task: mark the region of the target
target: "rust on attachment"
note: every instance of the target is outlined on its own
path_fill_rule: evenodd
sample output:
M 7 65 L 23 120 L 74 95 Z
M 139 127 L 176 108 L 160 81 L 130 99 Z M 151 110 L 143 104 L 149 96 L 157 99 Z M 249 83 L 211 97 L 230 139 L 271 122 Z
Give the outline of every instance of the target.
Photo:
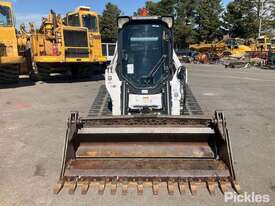
M 78 113 L 72 113 L 68 123 L 61 171 L 59 180 L 52 190 L 57 195 L 63 188 L 67 188 L 70 194 L 74 194 L 77 188 L 81 189 L 81 194 L 86 195 L 93 184 L 98 190 L 98 194 L 103 195 L 107 189 L 113 196 L 118 193 L 127 194 L 130 187 L 135 186 L 138 195 L 143 194 L 146 187 L 150 188 L 153 194 L 158 195 L 165 186 L 168 194 L 172 195 L 176 193 L 196 195 L 199 189 L 204 188 L 212 195 L 219 189 L 223 194 L 230 189 L 240 192 L 240 187 L 236 179 L 233 163 L 230 141 L 223 113 L 216 112 L 213 118 L 195 117 L 168 117 L 164 116 L 154 117 L 147 116 L 139 117 L 99 117 L 79 118 Z M 122 129 L 124 133 L 119 133 L 118 127 Z M 160 128 L 159 131 L 152 128 Z

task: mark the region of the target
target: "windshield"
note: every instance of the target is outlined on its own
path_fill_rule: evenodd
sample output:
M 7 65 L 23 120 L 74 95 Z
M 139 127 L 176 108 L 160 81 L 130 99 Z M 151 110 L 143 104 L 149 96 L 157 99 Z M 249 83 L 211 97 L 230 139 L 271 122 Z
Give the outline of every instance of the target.
M 169 52 L 169 42 L 170 38 L 169 31 L 167 27 L 160 23 L 152 24 L 151 23 L 145 24 L 139 23 L 141 24 L 130 24 L 124 27 L 122 34 L 122 73 L 124 77 L 128 79 L 132 85 L 136 87 L 141 88 L 153 87 L 158 84 L 165 75 L 165 66 L 168 59 L 167 57 Z
M 258 43 L 265 43 L 265 39 L 258 39 Z
M 0 6 L 0 26 L 11 26 L 12 24 L 12 17 L 10 8 L 5 6 Z
M 89 14 L 84 14 L 86 15 L 82 15 L 83 22 L 83 26 L 88 28 L 90 30 L 88 31 L 96 32 L 98 31 L 97 24 L 97 17 L 95 16 L 93 16 Z
M 68 25 L 71 26 L 80 26 L 80 23 L 79 14 L 75 14 L 73 15 L 69 15 L 68 18 Z

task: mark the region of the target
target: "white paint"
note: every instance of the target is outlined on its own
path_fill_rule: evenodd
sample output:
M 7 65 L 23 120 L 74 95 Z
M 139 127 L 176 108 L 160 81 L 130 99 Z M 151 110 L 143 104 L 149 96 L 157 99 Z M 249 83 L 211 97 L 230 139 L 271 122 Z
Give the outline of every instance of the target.
M 204 96 L 216 96 L 218 94 L 212 93 L 203 93 Z
M 134 109 L 136 109 L 144 107 L 153 107 L 157 109 L 161 109 L 162 107 L 162 94 L 148 95 L 138 95 L 130 94 L 129 97 L 129 108 Z

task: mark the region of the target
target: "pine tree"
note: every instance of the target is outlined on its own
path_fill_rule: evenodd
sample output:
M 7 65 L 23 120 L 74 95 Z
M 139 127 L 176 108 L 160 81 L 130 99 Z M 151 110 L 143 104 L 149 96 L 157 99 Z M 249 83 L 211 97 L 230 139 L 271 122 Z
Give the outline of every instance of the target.
M 198 0 L 179 0 L 177 6 L 176 10 L 176 14 L 175 35 L 175 40 L 176 46 L 181 48 L 184 47 L 188 47 L 188 44 L 194 41 L 195 39 L 194 40 L 195 33 L 193 29 L 195 24 L 196 9 L 197 9 L 199 2 Z
M 148 10 L 149 11 L 149 15 L 154 16 L 164 16 L 168 15 L 170 16 L 174 16 L 175 21 L 174 30 L 174 37 L 175 45 L 177 48 L 181 48 L 186 47 L 188 43 L 192 42 L 192 22 L 193 24 L 192 16 L 193 18 L 195 12 L 194 11 L 197 4 L 198 0 L 162 0 L 156 3 L 151 1 L 146 2 L 146 6 L 145 6 Z
M 221 29 L 222 23 L 221 19 L 222 15 L 223 9 L 221 2 L 221 0 L 201 0 L 197 8 L 197 12 L 195 20 L 196 26 L 196 34 L 197 40 L 202 41 L 211 41 L 218 38 L 222 38 L 222 33 Z
M 256 37 L 258 33 L 259 18 L 258 17 L 255 1 L 247 0 L 237 0 L 239 1 L 235 1 L 228 4 L 226 11 L 224 15 L 224 23 L 226 30 L 227 28 L 228 33 L 231 37 L 235 37 L 246 38 Z
M 121 13 L 121 12 L 117 6 L 109 2 L 109 3 L 106 4 L 105 9 L 103 12 L 102 16 L 100 16 L 100 31 L 102 36 L 102 40 L 105 42 L 116 42 L 117 38 L 117 18 Z

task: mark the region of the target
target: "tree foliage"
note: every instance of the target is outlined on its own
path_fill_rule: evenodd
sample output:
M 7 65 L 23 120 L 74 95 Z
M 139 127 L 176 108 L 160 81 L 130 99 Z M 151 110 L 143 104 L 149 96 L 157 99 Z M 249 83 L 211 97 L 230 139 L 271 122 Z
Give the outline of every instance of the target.
M 221 30 L 222 22 L 222 18 L 221 20 L 223 9 L 221 2 L 221 0 L 201 0 L 197 8 L 197 12 L 195 20 L 196 28 L 195 27 L 197 40 L 202 41 L 213 41 L 214 39 L 218 39 L 222 38 L 223 34 Z
M 225 13 L 223 18 L 225 27 L 227 30 L 230 36 L 234 37 L 238 37 L 245 38 L 255 37 L 258 31 L 258 18 L 256 6 L 255 1 L 247 0 L 238 0 L 240 1 L 235 1 L 228 4 L 227 9 Z
M 102 40 L 105 42 L 116 42 L 117 38 L 117 19 L 118 17 L 121 13 L 120 9 L 115 5 L 109 2 L 109 3 L 106 4 L 105 9 L 103 12 L 102 16 L 100 16 L 100 31 L 102 36 Z
M 212 41 L 218 39 L 222 39 L 224 35 L 228 34 L 232 37 L 248 38 L 257 36 L 258 32 L 260 18 L 263 18 L 263 30 L 274 31 L 275 29 L 275 0 L 235 0 L 230 2 L 225 8 L 222 4 L 222 0 L 160 0 L 157 2 L 147 1 L 145 5 L 151 16 L 157 15 L 160 16 L 170 15 L 174 16 L 175 21 L 174 30 L 175 47 L 180 48 L 187 47 L 189 43 L 193 43 L 203 41 Z M 103 41 L 107 41 L 112 42 L 116 41 L 117 27 L 116 19 L 121 12 L 116 5 L 109 3 L 108 2 L 101 18 L 101 30 Z M 139 9 L 133 14 L 137 16 L 141 9 Z M 262 6 L 261 1 L 264 1 L 264 7 L 261 11 Z

